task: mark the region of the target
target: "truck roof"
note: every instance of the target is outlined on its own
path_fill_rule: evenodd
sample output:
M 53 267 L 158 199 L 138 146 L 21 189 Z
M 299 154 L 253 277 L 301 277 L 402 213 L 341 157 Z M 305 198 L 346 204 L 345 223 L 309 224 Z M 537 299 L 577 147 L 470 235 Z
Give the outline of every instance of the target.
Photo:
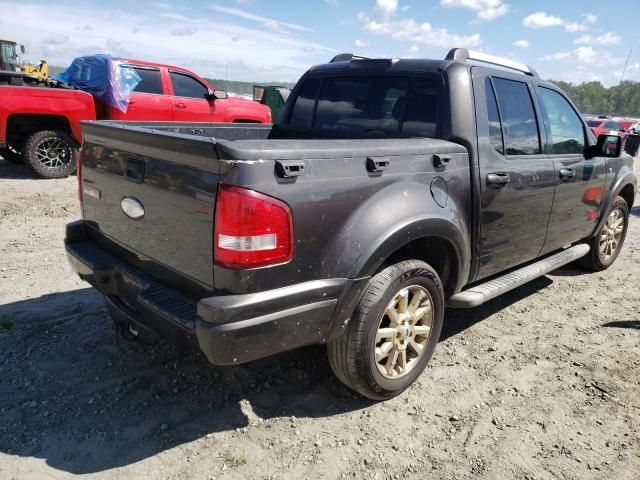
M 425 72 L 446 71 L 453 65 L 464 65 L 468 68 L 477 64 L 500 71 L 515 71 L 536 78 L 540 78 L 536 71 L 528 65 L 511 59 L 503 58 L 484 53 L 461 48 L 451 49 L 445 58 L 441 60 L 431 59 L 404 59 L 382 58 L 369 58 L 348 53 L 340 54 L 333 58 L 330 63 L 316 66 L 311 69 L 311 73 L 321 73 L 341 72 L 346 69 L 359 70 L 357 69 L 380 70 L 395 72 Z
M 145 66 L 152 67 L 162 68 L 166 68 L 170 70 L 175 70 L 183 72 L 188 73 L 198 78 L 203 81 L 206 85 L 215 90 L 213 86 L 200 75 L 190 70 L 183 67 L 160 63 L 140 60 L 128 58 L 123 58 L 123 60 L 133 65 Z

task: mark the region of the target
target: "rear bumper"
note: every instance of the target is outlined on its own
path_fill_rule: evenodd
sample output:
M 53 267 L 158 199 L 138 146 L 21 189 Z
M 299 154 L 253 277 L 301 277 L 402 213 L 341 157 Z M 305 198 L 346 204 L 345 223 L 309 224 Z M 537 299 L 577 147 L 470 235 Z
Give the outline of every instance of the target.
M 65 241 L 68 260 L 78 275 L 105 295 L 110 312 L 116 320 L 132 324 L 137 328 L 148 329 L 190 351 L 201 351 L 211 363 L 218 365 L 238 364 L 306 345 L 323 343 L 340 334 L 345 320 L 350 316 L 365 284 L 365 280 L 331 279 L 313 281 L 254 294 L 232 295 L 217 291 L 207 298 L 195 300 L 163 284 L 154 278 L 134 268 L 87 238 L 84 222 L 78 221 L 67 225 L 67 233 Z

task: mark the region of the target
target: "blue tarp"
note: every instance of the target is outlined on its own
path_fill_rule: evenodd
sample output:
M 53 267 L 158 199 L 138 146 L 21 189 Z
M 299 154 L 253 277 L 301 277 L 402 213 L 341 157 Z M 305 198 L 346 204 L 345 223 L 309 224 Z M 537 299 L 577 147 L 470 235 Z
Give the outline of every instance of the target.
M 121 111 L 126 113 L 131 94 L 142 79 L 134 69 L 126 67 L 126 62 L 118 58 L 105 54 L 97 54 L 75 58 L 70 65 L 64 72 L 54 76 L 55 79 L 86 92 L 98 98 Z

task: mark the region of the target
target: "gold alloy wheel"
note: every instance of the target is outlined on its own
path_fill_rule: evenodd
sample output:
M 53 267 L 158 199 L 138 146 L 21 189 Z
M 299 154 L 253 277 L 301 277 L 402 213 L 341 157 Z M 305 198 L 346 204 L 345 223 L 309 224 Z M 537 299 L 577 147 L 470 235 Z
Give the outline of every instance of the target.
M 614 209 L 609 215 L 600 237 L 599 248 L 599 254 L 602 261 L 606 261 L 617 251 L 624 229 L 624 224 L 625 220 L 623 212 L 619 209 Z
M 376 334 L 375 345 L 375 359 L 378 370 L 383 377 L 390 379 L 396 379 L 404 376 L 410 372 L 419 361 L 427 348 L 434 317 L 432 297 L 428 291 L 422 286 L 414 285 L 401 289 L 389 303 L 381 318 Z

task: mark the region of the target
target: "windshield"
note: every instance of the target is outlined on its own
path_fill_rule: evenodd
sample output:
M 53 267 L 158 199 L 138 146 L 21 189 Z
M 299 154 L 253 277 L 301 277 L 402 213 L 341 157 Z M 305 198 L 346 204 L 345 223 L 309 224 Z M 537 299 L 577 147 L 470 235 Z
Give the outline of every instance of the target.
M 423 76 L 419 78 L 388 76 L 342 76 L 331 78 L 307 78 L 301 87 L 288 121 L 289 127 L 310 128 L 345 134 L 432 137 L 436 136 L 438 93 L 435 78 Z
M 0 53 L 1 53 L 0 57 L 4 59 L 7 63 L 17 63 L 16 46 L 15 44 L 7 43 L 0 43 Z

